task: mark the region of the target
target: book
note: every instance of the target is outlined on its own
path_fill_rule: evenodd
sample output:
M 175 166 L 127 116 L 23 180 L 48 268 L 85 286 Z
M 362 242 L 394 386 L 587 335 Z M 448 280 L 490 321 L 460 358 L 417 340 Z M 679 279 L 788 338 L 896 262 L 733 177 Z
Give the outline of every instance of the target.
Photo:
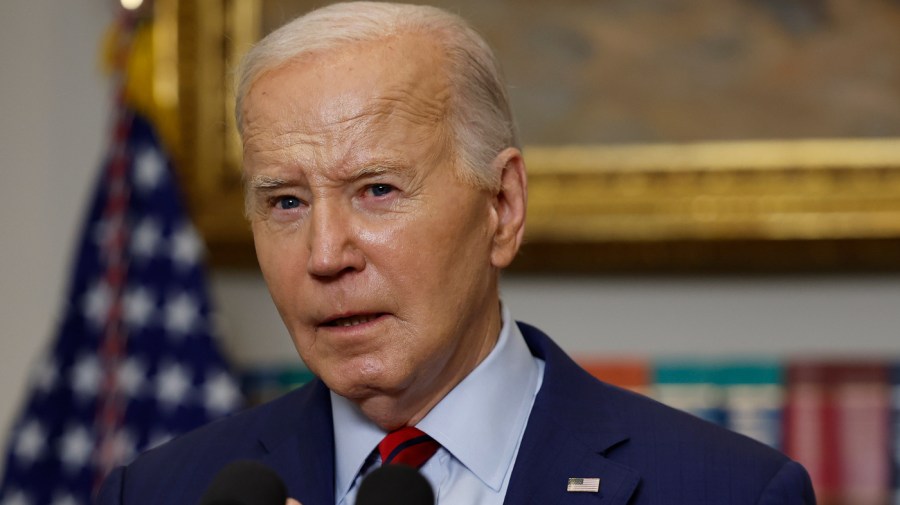
M 896 363 L 891 366 L 890 374 L 891 402 L 891 442 L 890 446 L 892 479 L 891 480 L 891 498 L 890 503 L 894 505 L 900 505 L 900 363 Z
M 725 427 L 755 439 L 777 449 L 782 449 L 782 409 L 785 395 L 784 386 L 783 367 L 779 362 L 761 361 L 727 362 L 722 364 L 716 374 L 716 382 L 721 389 L 723 404 L 722 408 Z
M 723 392 L 717 381 L 718 367 L 715 363 L 703 361 L 686 361 L 667 360 L 655 362 L 654 383 L 652 389 L 652 396 L 659 401 L 673 407 L 719 425 L 724 425 L 725 421 Z
M 649 361 L 635 358 L 611 359 L 592 357 L 575 357 L 578 364 L 596 378 L 607 383 L 645 395 L 650 394 L 651 376 L 651 367 Z
M 787 454 L 803 464 L 809 472 L 819 500 L 823 503 L 862 505 L 879 505 L 887 503 L 890 486 L 890 414 L 889 369 L 886 364 L 873 361 L 811 362 L 794 362 L 788 366 L 788 397 L 785 414 L 785 447 Z

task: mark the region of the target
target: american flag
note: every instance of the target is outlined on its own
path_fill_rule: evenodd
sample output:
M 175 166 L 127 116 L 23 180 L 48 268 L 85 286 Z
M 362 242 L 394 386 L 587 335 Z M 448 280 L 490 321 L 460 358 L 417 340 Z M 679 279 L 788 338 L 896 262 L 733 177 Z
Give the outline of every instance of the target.
M 40 363 L 34 368 L 27 403 L 11 434 L 0 496 L 0 505 L 74 505 L 91 503 L 91 495 L 109 470 L 134 458 L 139 452 L 238 409 L 242 402 L 239 389 L 213 339 L 203 263 L 203 245 L 183 210 L 172 169 L 150 124 L 124 107 L 119 112 L 112 150 L 98 185 L 81 240 L 61 328 Z
M 600 482 L 600 478 L 569 478 L 567 485 L 567 492 L 592 492 L 594 493 L 599 492 Z

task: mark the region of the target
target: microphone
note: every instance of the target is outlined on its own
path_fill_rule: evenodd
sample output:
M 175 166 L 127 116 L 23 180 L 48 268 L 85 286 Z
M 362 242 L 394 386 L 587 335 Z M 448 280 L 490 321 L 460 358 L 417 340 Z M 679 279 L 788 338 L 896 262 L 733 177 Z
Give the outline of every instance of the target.
M 360 486 L 356 500 L 356 505 L 434 505 L 435 501 L 433 492 L 430 483 L 415 468 L 401 464 L 393 464 L 379 467 L 364 478 Z
M 287 490 L 282 480 L 275 471 L 263 464 L 252 460 L 239 460 L 228 464 L 216 474 L 200 501 L 200 505 L 285 505 L 287 498 Z

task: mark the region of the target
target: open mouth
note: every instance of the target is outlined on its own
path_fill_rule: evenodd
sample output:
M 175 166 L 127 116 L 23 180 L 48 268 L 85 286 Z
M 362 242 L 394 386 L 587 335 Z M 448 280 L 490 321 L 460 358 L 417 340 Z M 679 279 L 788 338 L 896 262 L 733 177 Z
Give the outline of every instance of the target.
M 323 323 L 322 326 L 329 327 L 351 327 L 370 322 L 382 316 L 384 314 L 378 313 L 376 314 L 354 315 L 353 316 L 336 318 Z

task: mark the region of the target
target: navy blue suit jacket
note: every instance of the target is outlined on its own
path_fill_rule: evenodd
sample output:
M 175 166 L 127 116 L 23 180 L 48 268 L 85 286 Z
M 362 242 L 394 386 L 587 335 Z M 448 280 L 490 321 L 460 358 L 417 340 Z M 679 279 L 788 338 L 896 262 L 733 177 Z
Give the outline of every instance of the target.
M 533 354 L 546 362 L 543 383 L 532 410 L 508 488 L 505 504 L 690 505 L 795 505 L 816 503 L 810 481 L 802 466 L 766 446 L 640 396 L 597 381 L 579 367 L 541 331 L 520 323 L 520 327 Z M 275 469 L 285 481 L 291 495 L 306 505 L 334 505 L 334 446 L 329 392 L 321 381 L 315 381 L 272 402 L 202 428 L 144 454 L 127 467 L 117 469 L 107 480 L 98 497 L 98 505 L 196 505 L 211 479 L 228 462 L 238 459 L 258 459 Z M 569 493 L 566 489 L 569 477 L 599 478 L 601 482 L 598 493 Z

